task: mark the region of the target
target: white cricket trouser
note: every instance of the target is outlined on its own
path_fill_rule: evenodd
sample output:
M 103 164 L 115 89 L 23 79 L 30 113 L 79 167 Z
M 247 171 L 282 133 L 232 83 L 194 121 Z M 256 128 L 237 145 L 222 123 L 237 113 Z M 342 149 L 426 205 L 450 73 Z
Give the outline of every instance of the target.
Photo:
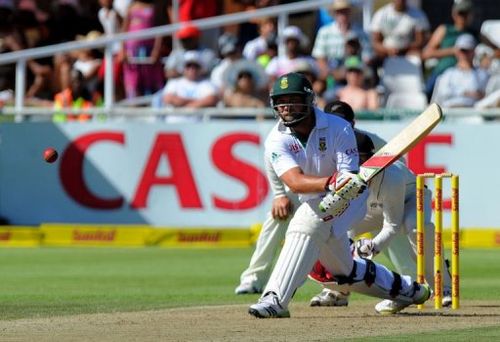
M 248 268 L 241 274 L 240 283 L 248 283 L 261 290 L 267 283 L 275 256 L 281 245 L 286 233 L 289 223 L 300 203 L 297 195 L 291 192 L 287 192 L 286 196 L 289 198 L 293 206 L 288 219 L 284 220 L 274 219 L 269 211 L 263 225 L 256 243 L 255 250 L 251 258 Z
M 363 280 L 366 268 L 365 260 L 353 261 L 347 231 L 351 225 L 364 217 L 366 210 L 366 201 L 369 190 L 366 190 L 361 196 L 354 200 L 343 214 L 329 221 L 321 220 L 326 215 L 318 210 L 319 199 L 311 200 L 302 204 L 296 212 L 290 223 L 286 236 L 285 243 L 265 289 L 263 295 L 270 291 L 276 293 L 282 306 L 287 307 L 296 290 L 303 284 L 312 268 L 318 258 L 328 271 L 334 275 L 350 276 L 356 261 L 356 273 L 353 278 L 357 285 L 352 290 L 371 295 L 378 296 L 382 298 L 390 298 L 389 293 L 394 281 L 393 273 L 381 265 L 376 265 L 375 286 L 367 286 Z M 412 285 L 411 277 L 402 276 L 401 292 L 409 292 Z

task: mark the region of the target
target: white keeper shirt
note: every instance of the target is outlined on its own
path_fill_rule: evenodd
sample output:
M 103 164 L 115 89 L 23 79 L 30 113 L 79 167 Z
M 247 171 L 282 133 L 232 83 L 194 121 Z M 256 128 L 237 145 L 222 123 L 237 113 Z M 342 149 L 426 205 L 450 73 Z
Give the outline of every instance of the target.
M 278 178 L 293 167 L 300 167 L 304 174 L 313 176 L 326 177 L 330 176 L 337 171 L 359 171 L 359 157 L 354 133 L 350 123 L 336 116 L 327 114 L 315 107 L 316 125 L 312 130 L 305 145 L 294 135 L 290 128 L 284 126 L 281 120 L 276 124 L 267 137 L 265 144 L 265 158 L 269 160 Z M 300 201 L 304 202 L 310 199 L 322 197 L 325 192 L 317 193 L 299 194 Z
M 349 234 L 351 238 L 366 232 L 380 231 L 373 239 L 374 244 L 377 251 L 385 250 L 393 236 L 399 232 L 409 233 L 403 230 L 405 215 L 405 203 L 410 201 L 415 195 L 416 177 L 408 168 L 405 164 L 400 161 L 396 161 L 369 182 L 369 186 L 370 192 L 367 201 L 367 211 L 363 220 L 356 223 L 350 230 Z M 414 205 L 406 210 L 415 211 Z

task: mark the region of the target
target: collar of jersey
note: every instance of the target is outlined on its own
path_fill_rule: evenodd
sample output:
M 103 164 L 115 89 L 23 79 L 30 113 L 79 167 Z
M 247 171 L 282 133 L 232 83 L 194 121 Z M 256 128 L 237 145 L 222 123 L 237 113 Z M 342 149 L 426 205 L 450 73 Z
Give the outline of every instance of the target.
M 316 120 L 316 124 L 314 128 L 312 130 L 317 129 L 327 128 L 328 126 L 328 122 L 326 118 L 326 114 L 318 108 L 314 107 L 314 109 Z M 286 127 L 280 120 L 279 127 L 279 131 L 286 134 L 293 134 L 293 133 L 289 127 Z

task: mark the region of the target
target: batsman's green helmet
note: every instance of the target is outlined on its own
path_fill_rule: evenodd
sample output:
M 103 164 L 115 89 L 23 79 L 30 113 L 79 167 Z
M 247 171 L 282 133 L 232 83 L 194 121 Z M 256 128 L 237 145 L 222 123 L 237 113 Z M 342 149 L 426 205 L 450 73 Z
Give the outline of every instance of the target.
M 294 72 L 280 76 L 274 83 L 270 93 L 270 98 L 271 106 L 275 115 L 279 116 L 276 100 L 278 97 L 286 95 L 300 95 L 303 97 L 302 110 L 294 113 L 295 119 L 288 121 L 282 119 L 285 126 L 293 127 L 308 116 L 311 112 L 314 104 L 314 93 L 310 81 L 301 73 Z M 294 107 L 298 106 L 296 103 Z

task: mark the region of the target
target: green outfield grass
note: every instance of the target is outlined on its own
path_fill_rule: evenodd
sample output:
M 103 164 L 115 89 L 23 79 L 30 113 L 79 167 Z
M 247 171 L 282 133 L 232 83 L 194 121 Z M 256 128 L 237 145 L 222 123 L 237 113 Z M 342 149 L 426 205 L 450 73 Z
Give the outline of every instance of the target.
M 101 312 L 132 311 L 177 307 L 247 303 L 253 303 L 259 296 L 236 296 L 232 293 L 239 280 L 240 272 L 246 267 L 252 252 L 252 248 L 238 249 L 192 249 L 130 248 L 37 248 L 15 249 L 5 248 L 0 250 L 0 278 L 0 319 L 7 320 L 22 318 L 42 317 Z M 484 300 L 498 300 L 500 296 L 500 250 L 463 250 L 461 256 L 461 298 Z M 308 282 L 297 293 L 295 301 L 306 301 L 320 289 L 316 284 Z M 500 328 L 487 330 L 489 335 L 500 339 Z M 369 298 L 355 294 L 352 300 L 362 301 Z M 469 329 L 463 332 L 466 336 L 474 336 L 475 332 Z

